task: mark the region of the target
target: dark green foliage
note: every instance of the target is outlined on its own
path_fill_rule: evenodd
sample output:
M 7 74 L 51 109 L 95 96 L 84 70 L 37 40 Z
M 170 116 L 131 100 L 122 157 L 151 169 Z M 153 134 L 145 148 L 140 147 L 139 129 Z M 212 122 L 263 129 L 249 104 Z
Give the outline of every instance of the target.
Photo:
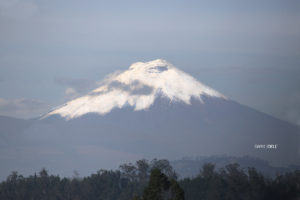
M 144 200 L 163 200 L 163 192 L 169 188 L 169 184 L 170 184 L 167 177 L 163 174 L 161 172 L 159 169 L 154 169 L 151 174 L 149 183 L 144 192 L 143 197 Z
M 63 199 L 60 192 L 61 186 L 61 181 L 58 176 L 48 175 L 47 171 L 44 169 L 37 175 L 35 174 L 26 178 L 20 175 L 16 172 L 12 172 L 12 174 L 8 176 L 7 180 L 0 185 L 0 199 L 14 200 L 17 199 L 42 199 L 40 200 L 49 199 Z
M 193 177 L 197 176 L 199 173 L 199 169 L 206 163 L 212 163 L 215 165 L 215 169 L 223 168 L 227 165 L 234 163 L 238 163 L 242 169 L 246 169 L 249 167 L 255 167 L 255 169 L 267 176 L 275 179 L 277 175 L 300 169 L 300 166 L 294 165 L 287 166 L 283 167 L 276 167 L 271 165 L 266 161 L 258 158 L 247 156 L 240 157 L 221 155 L 214 156 L 208 156 L 190 157 L 186 157 L 182 159 L 170 162 L 176 172 L 180 175 L 180 178 L 184 178 Z
M 287 199 L 291 200 L 300 198 L 300 171 L 296 171 L 292 173 L 288 173 L 278 176 L 274 179 L 266 178 L 254 168 L 249 168 L 246 171 L 241 169 L 238 164 L 229 164 L 223 169 L 216 171 L 214 165 L 210 164 L 205 164 L 198 176 L 192 179 L 188 178 L 180 181 L 180 186 L 184 189 L 186 200 L 213 200 L 217 199 L 232 200 L 261 200 L 270 199 L 274 200 Z
M 171 179 L 171 185 L 170 190 L 171 188 L 172 199 L 175 200 L 184 200 L 184 192 L 183 190 L 178 183 L 178 182 L 173 179 L 172 181 Z
M 146 160 L 141 160 L 133 164 L 127 164 L 120 166 L 120 170 L 111 171 L 105 170 L 101 170 L 96 173 L 84 178 L 79 178 L 77 174 L 74 178 L 61 178 L 58 176 L 51 175 L 44 169 L 37 174 L 32 175 L 28 177 L 24 177 L 16 172 L 12 172 L 0 185 L 0 200 L 66 200 L 79 200 L 83 199 L 96 200 L 133 200 L 166 199 L 181 200 L 184 198 L 188 200 L 212 200 L 216 199 L 233 200 L 237 199 L 242 200 L 255 200 L 270 199 L 275 200 L 288 199 L 286 200 L 300 199 L 300 171 L 289 172 L 278 176 L 274 178 L 267 178 L 253 168 L 243 170 L 236 164 L 231 164 L 220 170 L 216 170 L 214 164 L 205 164 L 197 177 L 176 181 L 176 175 L 174 171 L 167 160 L 154 160 L 150 162 Z
M 120 170 L 112 171 L 104 170 L 100 170 L 96 173 L 84 178 L 78 178 L 78 172 L 75 173 L 75 178 L 71 179 L 65 178 L 62 179 L 58 176 L 49 176 L 47 171 L 44 169 L 40 171 L 38 175 L 35 174 L 26 178 L 16 172 L 12 172 L 5 181 L 0 184 L 0 200 L 22 200 L 26 199 L 35 200 L 70 200 L 85 199 L 94 200 L 98 199 L 117 200 L 124 200 L 131 199 L 135 196 L 140 196 L 142 193 L 149 179 L 151 170 L 155 167 L 159 167 L 159 169 L 163 170 L 168 174 L 175 176 L 175 173 L 167 160 L 159 160 L 155 159 L 149 163 L 147 160 L 138 160 L 135 165 L 129 163 L 120 166 Z
M 152 170 L 150 178 L 148 185 L 145 189 L 143 195 L 143 200 L 184 200 L 184 193 L 177 182 L 173 179 L 169 177 L 167 177 L 163 172 L 162 174 L 161 170 L 156 168 Z

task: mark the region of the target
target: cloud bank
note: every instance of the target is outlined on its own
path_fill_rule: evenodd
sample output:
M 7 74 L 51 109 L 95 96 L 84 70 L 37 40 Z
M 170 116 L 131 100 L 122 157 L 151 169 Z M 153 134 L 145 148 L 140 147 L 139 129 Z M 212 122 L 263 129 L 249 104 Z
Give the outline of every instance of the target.
M 48 112 L 51 107 L 46 103 L 42 101 L 31 99 L 8 99 L 0 98 L 0 115 L 21 118 L 30 118 L 37 117 L 42 114 L 46 112 Z

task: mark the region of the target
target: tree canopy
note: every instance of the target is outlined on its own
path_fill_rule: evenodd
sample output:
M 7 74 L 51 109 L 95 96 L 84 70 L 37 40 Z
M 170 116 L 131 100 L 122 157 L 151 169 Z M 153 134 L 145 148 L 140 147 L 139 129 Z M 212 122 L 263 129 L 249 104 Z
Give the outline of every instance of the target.
M 25 177 L 17 172 L 13 172 L 8 176 L 6 180 L 0 183 L 0 199 L 11 200 L 22 200 L 26 199 L 37 200 L 79 200 L 83 199 L 96 200 L 104 199 L 107 200 L 130 200 L 134 199 L 139 200 L 180 200 L 184 199 L 189 200 L 212 200 L 216 199 L 245 200 L 253 200 L 268 199 L 277 200 L 286 199 L 291 200 L 300 198 L 300 171 L 298 170 L 279 175 L 274 178 L 268 178 L 254 168 L 243 169 L 237 164 L 230 164 L 220 170 L 216 170 L 214 164 L 209 163 L 204 165 L 199 172 L 198 176 L 181 180 L 177 180 L 176 174 L 168 161 L 155 159 L 151 161 L 140 160 L 133 164 L 129 163 L 121 165 L 119 170 L 101 170 L 86 177 L 81 178 L 77 175 L 72 178 L 63 178 L 54 175 L 50 175 L 46 169 L 43 169 L 38 173 Z

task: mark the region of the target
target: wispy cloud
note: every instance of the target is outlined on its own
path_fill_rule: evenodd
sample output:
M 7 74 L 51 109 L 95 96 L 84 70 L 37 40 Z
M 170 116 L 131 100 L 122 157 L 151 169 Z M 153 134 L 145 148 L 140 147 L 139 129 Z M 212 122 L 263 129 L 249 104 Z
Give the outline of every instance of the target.
M 293 122 L 299 126 L 300 126 L 300 113 L 299 109 L 290 109 L 286 111 L 287 119 L 288 120 L 291 122 Z
M 87 93 L 91 90 L 96 88 L 99 84 L 96 81 L 84 79 L 78 79 L 63 77 L 56 77 L 54 80 L 57 84 L 62 86 L 65 87 L 66 87 L 65 92 L 65 100 L 69 100 L 78 97 Z
M 290 97 L 288 101 L 288 105 L 289 105 L 287 110 L 286 111 L 286 116 L 287 120 L 291 121 L 300 126 L 300 92 L 294 92 Z
M 49 111 L 50 107 L 47 103 L 42 101 L 31 99 L 8 99 L 0 98 L 0 115 L 15 117 L 20 118 L 29 118 L 36 117 Z

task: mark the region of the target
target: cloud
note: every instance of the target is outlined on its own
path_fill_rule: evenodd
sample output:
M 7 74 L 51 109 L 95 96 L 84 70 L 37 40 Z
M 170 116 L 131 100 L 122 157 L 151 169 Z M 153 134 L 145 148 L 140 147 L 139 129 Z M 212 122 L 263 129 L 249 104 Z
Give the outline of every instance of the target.
M 32 0 L 0 0 L 0 15 L 8 18 L 19 19 L 24 19 L 28 18 L 32 16 L 37 12 L 38 8 L 37 4 Z
M 42 101 L 31 99 L 8 99 L 0 98 L 0 115 L 15 117 L 20 118 L 29 118 L 36 117 L 49 111 L 50 109 L 50 105 Z
M 112 81 L 112 82 L 108 84 L 108 91 L 112 91 L 114 89 L 120 89 L 120 90 L 128 92 L 131 95 L 148 95 L 152 93 L 154 89 L 154 88 L 144 84 L 137 80 L 136 80 L 129 84 L 127 84 L 117 81 Z M 91 93 L 94 95 L 100 94 L 97 92 L 95 93 Z
M 300 126 L 300 111 L 297 109 L 289 109 L 287 112 L 287 119 L 292 122 L 293 122 L 299 126 Z
M 65 90 L 65 94 L 68 99 L 72 99 L 78 97 L 79 95 L 77 91 L 73 88 L 68 88 Z
M 115 72 L 110 74 L 106 76 L 103 80 L 99 82 L 91 80 L 83 79 L 78 79 L 62 77 L 56 77 L 54 80 L 56 84 L 66 87 L 64 99 L 68 101 L 87 94 L 98 87 L 107 84 L 109 89 L 109 90 L 116 89 L 120 89 L 128 92 L 129 94 L 134 95 L 146 95 L 152 93 L 153 89 L 152 87 L 143 84 L 138 81 L 135 81 L 129 85 L 122 83 L 118 81 L 112 81 L 115 77 L 121 73 L 121 71 L 117 71 Z M 103 92 L 95 92 L 91 94 L 94 95 L 98 95 Z
M 126 84 L 116 80 L 117 76 L 124 72 L 125 71 L 122 71 L 118 70 L 114 72 L 107 75 L 102 81 L 98 82 L 97 83 L 98 88 L 100 86 L 107 85 L 108 89 L 108 91 L 111 91 L 115 89 L 119 89 L 127 92 L 131 95 L 148 95 L 152 93 L 154 89 L 153 87 L 146 85 L 141 82 L 137 80 L 134 81 L 129 84 Z M 156 70 L 159 72 L 167 70 L 166 69 L 166 67 L 156 67 Z M 90 94 L 92 95 L 98 95 L 103 93 L 103 91 L 97 91 L 99 92 L 94 92 Z M 153 71 L 149 71 L 149 73 L 150 73 L 154 71 L 153 68 L 151 68 L 149 69 Z M 157 73 L 157 72 L 153 72 L 155 73 Z
M 291 94 L 287 102 L 288 103 L 288 107 L 285 114 L 288 121 L 292 122 L 300 126 L 300 92 L 295 92 Z
M 62 77 L 56 77 L 54 80 L 57 84 L 62 86 L 65 87 L 66 87 L 65 92 L 65 97 L 63 97 L 67 100 L 73 99 L 82 95 L 84 95 L 91 91 L 91 90 L 96 88 L 100 84 L 97 82 L 92 80 L 82 79 L 77 79 Z

